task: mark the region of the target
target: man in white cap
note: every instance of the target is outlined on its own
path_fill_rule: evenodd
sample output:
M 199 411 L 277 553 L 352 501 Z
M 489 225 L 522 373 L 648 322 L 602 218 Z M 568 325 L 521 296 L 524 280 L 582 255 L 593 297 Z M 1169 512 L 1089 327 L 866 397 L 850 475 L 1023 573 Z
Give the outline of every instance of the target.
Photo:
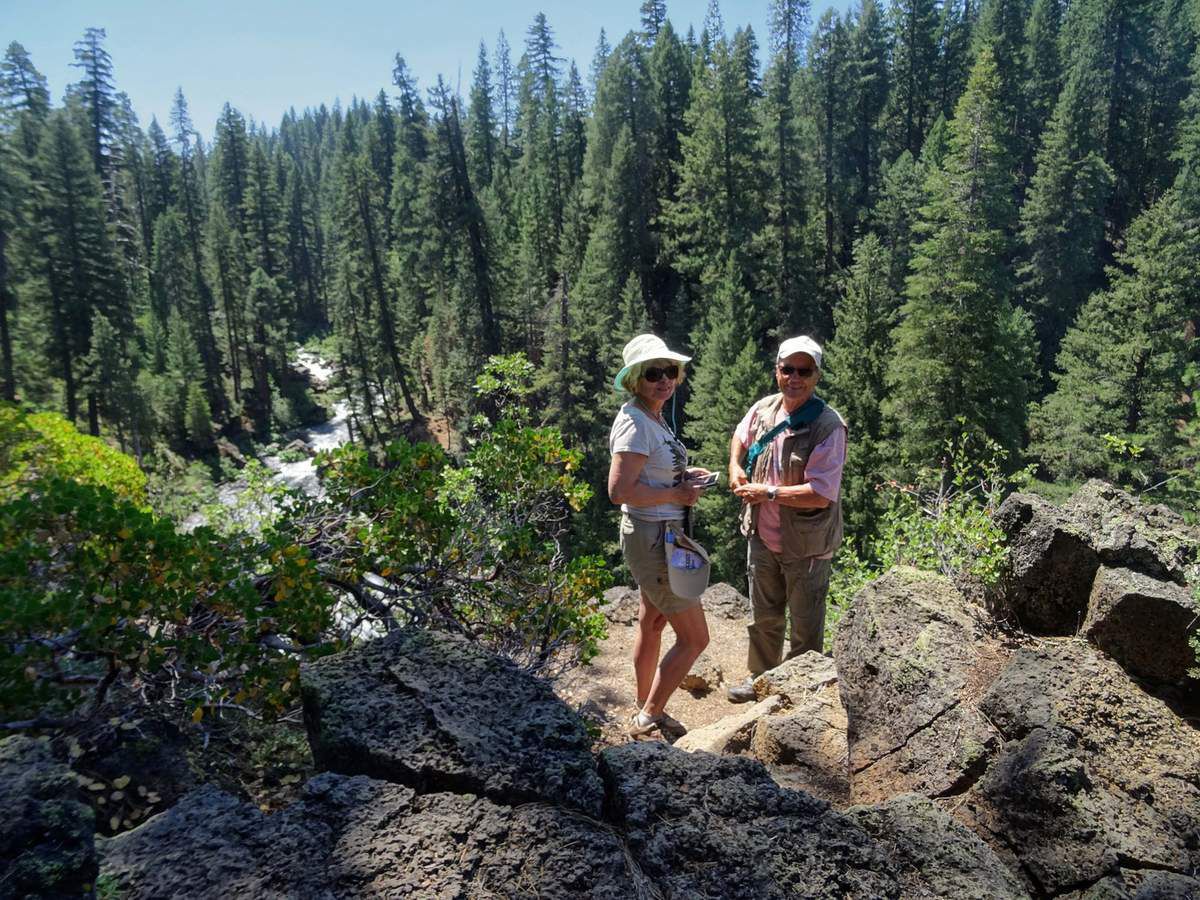
M 826 600 L 833 554 L 844 536 L 839 486 L 846 457 L 846 424 L 839 414 L 813 393 L 821 376 L 822 348 L 813 338 L 803 336 L 786 339 L 779 347 L 774 372 L 780 391 L 755 403 L 737 427 L 730 445 L 729 475 L 731 488 L 743 501 L 741 530 L 748 540 L 748 573 L 751 604 L 747 680 L 727 688 L 732 703 L 754 700 L 753 679 L 782 662 L 785 613 L 791 618 L 787 659 L 811 650 L 822 651 Z

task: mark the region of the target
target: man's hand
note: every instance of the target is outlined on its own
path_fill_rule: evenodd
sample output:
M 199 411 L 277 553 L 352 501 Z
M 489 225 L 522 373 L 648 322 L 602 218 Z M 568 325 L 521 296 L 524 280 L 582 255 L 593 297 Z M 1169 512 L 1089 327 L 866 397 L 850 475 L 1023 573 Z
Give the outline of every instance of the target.
M 764 483 L 750 482 L 745 481 L 743 471 L 743 484 L 735 488 L 734 492 L 738 497 L 751 506 L 757 505 L 768 500 L 768 485 Z

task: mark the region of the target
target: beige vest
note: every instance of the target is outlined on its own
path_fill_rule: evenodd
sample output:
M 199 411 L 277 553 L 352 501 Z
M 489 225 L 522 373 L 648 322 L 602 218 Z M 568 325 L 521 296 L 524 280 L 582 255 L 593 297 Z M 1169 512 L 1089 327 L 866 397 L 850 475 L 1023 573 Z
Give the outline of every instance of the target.
M 803 558 L 827 555 L 836 550 L 843 538 L 843 519 L 840 498 L 823 509 L 802 509 L 780 505 L 780 517 L 784 552 Z M 815 421 L 793 432 L 784 430 L 782 485 L 794 485 L 806 483 L 805 470 L 812 451 L 838 428 L 846 428 L 844 419 L 828 404 Z M 757 441 L 772 428 L 783 400 L 783 394 L 775 394 L 756 403 L 757 413 L 752 443 Z M 741 533 L 746 536 L 756 533 L 759 507 L 743 504 L 741 519 Z M 756 460 L 752 472 L 748 473 L 751 481 L 765 482 L 772 449 L 768 448 Z

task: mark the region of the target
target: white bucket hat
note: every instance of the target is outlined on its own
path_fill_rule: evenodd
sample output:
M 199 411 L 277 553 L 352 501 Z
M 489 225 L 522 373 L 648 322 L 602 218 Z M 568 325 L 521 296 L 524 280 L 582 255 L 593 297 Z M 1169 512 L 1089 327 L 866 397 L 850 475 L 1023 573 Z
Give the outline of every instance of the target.
M 619 391 L 626 389 L 622 383 L 632 368 L 639 364 L 653 360 L 664 359 L 685 363 L 690 361 L 691 357 L 670 350 L 662 338 L 652 334 L 641 334 L 629 341 L 625 346 L 623 352 L 624 367 L 614 377 L 614 388 Z
M 669 585 L 673 594 L 681 598 L 688 599 L 698 599 L 708 587 L 711 571 L 711 565 L 708 553 L 703 547 L 682 533 L 668 527 L 672 532 L 664 543 L 666 551 Z
M 809 336 L 805 335 L 787 339 L 780 344 L 777 356 L 777 363 L 796 353 L 804 353 L 812 357 L 817 369 L 822 369 L 822 346 Z

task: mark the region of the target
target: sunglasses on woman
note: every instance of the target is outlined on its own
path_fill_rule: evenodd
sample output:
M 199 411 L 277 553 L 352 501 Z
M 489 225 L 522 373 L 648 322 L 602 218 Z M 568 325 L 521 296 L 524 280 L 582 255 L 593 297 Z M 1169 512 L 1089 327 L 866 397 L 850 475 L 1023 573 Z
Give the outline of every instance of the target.
M 811 367 L 796 367 L 789 365 L 780 365 L 777 370 L 786 377 L 795 374 L 803 378 L 811 376 L 815 369 Z
M 671 380 L 677 380 L 680 370 L 678 365 L 670 365 L 665 367 L 651 367 L 647 368 L 643 371 L 642 376 L 646 381 L 654 383 L 659 381 L 664 376 Z

